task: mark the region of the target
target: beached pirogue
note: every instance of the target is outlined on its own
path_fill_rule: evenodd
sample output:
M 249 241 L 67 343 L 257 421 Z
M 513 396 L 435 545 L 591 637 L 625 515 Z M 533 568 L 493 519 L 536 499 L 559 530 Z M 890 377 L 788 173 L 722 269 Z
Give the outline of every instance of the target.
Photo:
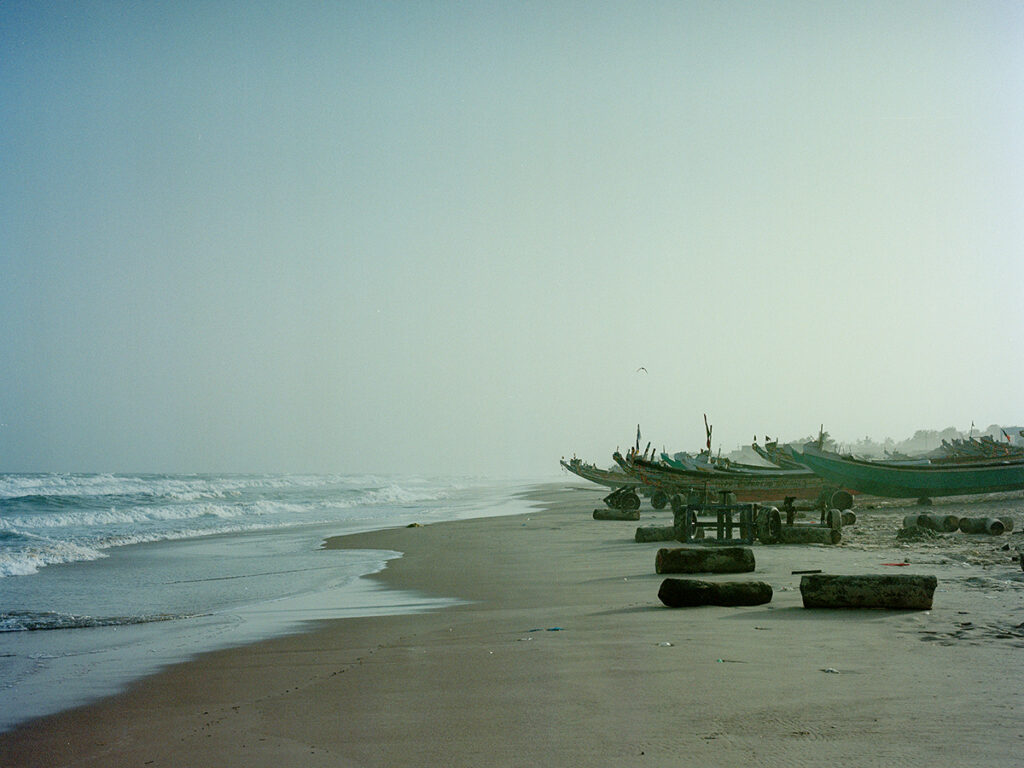
M 570 472 L 582 478 L 611 489 L 617 489 L 625 487 L 635 488 L 643 484 L 638 478 L 628 476 L 622 470 L 602 469 L 591 463 L 585 462 L 578 458 L 574 457 L 567 462 L 564 458 L 560 460 L 561 466 Z
M 641 479 L 633 475 L 628 475 L 620 469 L 601 469 L 592 464 L 574 457 L 567 462 L 564 458 L 559 461 L 563 468 L 582 478 L 611 489 L 612 493 L 605 497 L 604 502 L 610 507 L 618 509 L 635 510 L 640 507 L 640 496 L 650 496 L 651 504 L 655 509 L 662 509 L 669 504 L 669 495 L 658 489 L 645 485 Z
M 643 484 L 660 490 L 670 495 L 682 494 L 692 490 L 705 490 L 711 493 L 732 492 L 740 502 L 781 500 L 787 497 L 798 499 L 816 499 L 839 489 L 809 470 L 757 469 L 687 469 L 671 466 L 663 461 L 657 462 L 646 459 L 631 453 L 625 456 L 616 450 L 612 457 L 627 475 L 639 479 Z
M 762 447 L 756 442 L 756 436 L 750 447 L 763 459 L 774 465 L 784 469 L 797 469 L 803 466 L 794 460 L 789 450 L 788 446 L 780 446 L 778 440 L 772 441 L 766 437 L 765 447 Z
M 794 458 L 826 481 L 842 487 L 877 496 L 924 499 L 942 496 L 967 495 L 1024 490 L 1024 458 L 997 460 L 989 459 L 951 463 L 910 463 L 869 461 L 824 451 L 812 442 L 793 452 Z
M 851 492 L 887 497 L 928 499 L 932 497 L 981 494 L 1024 490 L 1024 457 L 1018 447 L 1008 447 L 990 440 L 945 445 L 933 455 L 880 461 L 861 459 L 822 450 L 820 441 L 806 443 L 801 449 L 769 443 L 769 450 L 756 450 L 762 457 L 786 466 L 762 467 L 712 458 L 710 451 L 695 455 L 662 453 L 660 460 L 632 448 L 624 455 L 617 450 L 612 457 L 622 471 L 602 470 L 576 459 L 561 465 L 579 476 L 614 490 L 605 500 L 609 506 L 637 509 L 640 495 L 649 496 L 655 508 L 660 509 L 675 497 L 702 490 L 707 496 L 731 491 L 740 502 L 780 501 L 786 498 L 813 500 L 826 509 L 844 509 L 852 501 Z

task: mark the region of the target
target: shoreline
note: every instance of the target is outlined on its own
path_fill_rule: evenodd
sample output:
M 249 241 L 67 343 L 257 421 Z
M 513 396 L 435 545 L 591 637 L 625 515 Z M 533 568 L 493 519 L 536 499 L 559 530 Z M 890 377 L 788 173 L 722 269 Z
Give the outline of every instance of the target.
M 594 766 L 683 764 L 732 765 L 931 765 L 952 753 L 982 767 L 1013 765 L 1024 742 L 1018 679 L 1024 638 L 1011 630 L 1022 622 L 1016 581 L 1000 591 L 970 581 L 1011 575 L 1013 566 L 942 563 L 927 550 L 872 547 L 755 546 L 755 578 L 773 584 L 773 602 L 754 608 L 665 609 L 655 597 L 662 578 L 653 572 L 654 553 L 665 544 L 632 542 L 635 526 L 670 520 L 671 514 L 644 509 L 640 523 L 600 523 L 589 518 L 604 493 L 555 482 L 523 495 L 544 509 L 506 517 L 488 517 L 354 534 L 327 540 L 327 548 L 391 549 L 404 554 L 368 579 L 402 590 L 466 602 L 432 612 L 320 621 L 299 634 L 207 654 L 144 679 L 122 694 L 0 734 L 0 763 L 7 765 L 331 765 L 335 766 L 580 764 Z M 939 576 L 933 611 L 808 611 L 800 605 L 798 569 L 817 568 L 836 573 L 882 572 L 895 555 L 912 562 L 901 570 Z M 898 516 L 897 510 L 866 510 L 864 516 Z
M 528 511 L 514 496 L 526 483 L 479 481 L 397 479 L 371 485 L 356 479 L 262 477 L 251 497 L 241 502 L 229 493 L 237 481 L 220 476 L 204 482 L 199 490 L 213 498 L 233 529 L 182 537 L 173 536 L 175 520 L 190 520 L 198 506 L 191 497 L 174 508 L 167 537 L 145 542 L 109 542 L 98 558 L 47 565 L 31 575 L 1 578 L 0 638 L 0 734 L 35 719 L 105 698 L 164 668 L 209 651 L 242 646 L 305 629 L 302 621 L 418 611 L 438 605 L 363 578 L 402 553 L 379 550 L 318 551 L 329 536 L 428 522 Z M 138 490 L 132 483 L 154 488 L 154 499 L 137 499 L 143 506 L 132 515 L 144 520 L 148 509 L 172 503 L 188 478 L 165 477 L 154 480 L 133 477 L 99 486 L 108 495 L 112 483 Z M 65 532 L 60 511 L 41 507 L 41 520 L 50 512 L 58 532 L 50 542 L 87 541 L 88 535 Z M 232 506 L 252 507 L 266 503 L 265 515 L 231 516 Z M 287 489 L 283 497 L 276 491 L 265 501 L 266 487 Z M 320 503 L 327 489 L 334 505 L 325 509 Z M 87 519 L 95 515 L 95 502 L 81 514 Z M 270 519 L 275 512 L 284 511 L 287 520 Z M 230 499 L 222 504 L 217 493 L 223 489 Z M 0 556 L 18 555 L 12 547 Z M 34 522 L 27 511 L 24 526 Z

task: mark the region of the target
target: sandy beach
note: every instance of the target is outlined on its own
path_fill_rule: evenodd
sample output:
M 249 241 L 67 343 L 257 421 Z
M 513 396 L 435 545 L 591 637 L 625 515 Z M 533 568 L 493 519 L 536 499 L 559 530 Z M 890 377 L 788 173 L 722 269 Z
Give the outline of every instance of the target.
M 466 602 L 431 613 L 320 622 L 302 634 L 202 656 L 139 682 L 126 692 L 89 706 L 36 721 L 0 737 L 2 766 L 616 766 L 933 766 L 937 765 L 1014 766 L 1024 762 L 1024 605 L 1024 575 L 1014 558 L 1024 506 L 1019 495 L 979 504 L 979 515 L 1018 513 L 1015 533 L 998 537 L 961 535 L 901 544 L 894 537 L 907 508 L 896 504 L 857 509 L 858 520 L 838 547 L 754 545 L 756 572 L 708 580 L 758 579 L 773 585 L 773 602 L 759 607 L 667 609 L 658 602 L 654 555 L 665 544 L 633 542 L 636 525 L 671 522 L 671 512 L 643 509 L 640 523 L 594 521 L 590 515 L 604 493 L 565 482 L 533 489 L 534 513 L 401 528 L 330 539 L 327 547 L 396 550 L 405 553 L 374 578 L 392 586 Z M 931 611 L 808 610 L 801 605 L 798 569 L 840 573 L 933 573 L 939 583 Z

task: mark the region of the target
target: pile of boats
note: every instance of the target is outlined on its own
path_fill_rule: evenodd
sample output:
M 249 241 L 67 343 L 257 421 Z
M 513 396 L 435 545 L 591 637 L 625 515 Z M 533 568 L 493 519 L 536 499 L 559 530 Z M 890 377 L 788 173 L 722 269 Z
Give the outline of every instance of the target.
M 639 509 L 641 496 L 649 497 L 654 508 L 659 509 L 671 503 L 674 509 L 690 493 L 703 491 L 707 498 L 727 491 L 743 502 L 810 500 L 823 508 L 845 509 L 852 505 L 853 494 L 916 499 L 925 504 L 933 497 L 981 494 L 1024 490 L 1024 449 L 988 439 L 948 442 L 931 455 L 920 457 L 888 457 L 884 460 L 864 459 L 825 450 L 821 439 L 796 446 L 767 442 L 763 448 L 755 441 L 752 447 L 769 465 L 752 465 L 712 457 L 710 449 L 696 455 L 660 453 L 631 447 L 625 454 L 614 452 L 615 468 L 603 469 L 576 458 L 560 461 L 565 470 L 613 491 L 605 500 L 609 506 L 625 509 Z

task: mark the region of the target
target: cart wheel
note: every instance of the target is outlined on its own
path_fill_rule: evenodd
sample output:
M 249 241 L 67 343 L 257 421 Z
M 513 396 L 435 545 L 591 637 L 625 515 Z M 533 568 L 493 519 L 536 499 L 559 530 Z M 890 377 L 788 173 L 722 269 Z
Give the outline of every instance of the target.
M 692 540 L 696 537 L 698 529 L 696 511 L 690 510 L 685 513 L 684 523 L 685 527 L 686 540 Z
M 773 507 L 759 511 L 756 524 L 757 532 L 757 536 L 760 541 L 767 544 L 776 543 L 780 537 L 782 524 L 780 512 L 776 508 Z
M 634 492 L 630 491 L 622 495 L 619 502 L 619 508 L 624 511 L 631 511 L 639 509 L 641 503 L 638 495 Z
M 832 509 L 827 512 L 826 520 L 827 526 L 833 530 L 840 531 L 842 527 L 842 513 L 837 509 Z
M 669 500 L 668 495 L 665 491 L 659 489 L 654 491 L 651 496 L 651 505 L 654 509 L 659 510 L 664 509 Z

